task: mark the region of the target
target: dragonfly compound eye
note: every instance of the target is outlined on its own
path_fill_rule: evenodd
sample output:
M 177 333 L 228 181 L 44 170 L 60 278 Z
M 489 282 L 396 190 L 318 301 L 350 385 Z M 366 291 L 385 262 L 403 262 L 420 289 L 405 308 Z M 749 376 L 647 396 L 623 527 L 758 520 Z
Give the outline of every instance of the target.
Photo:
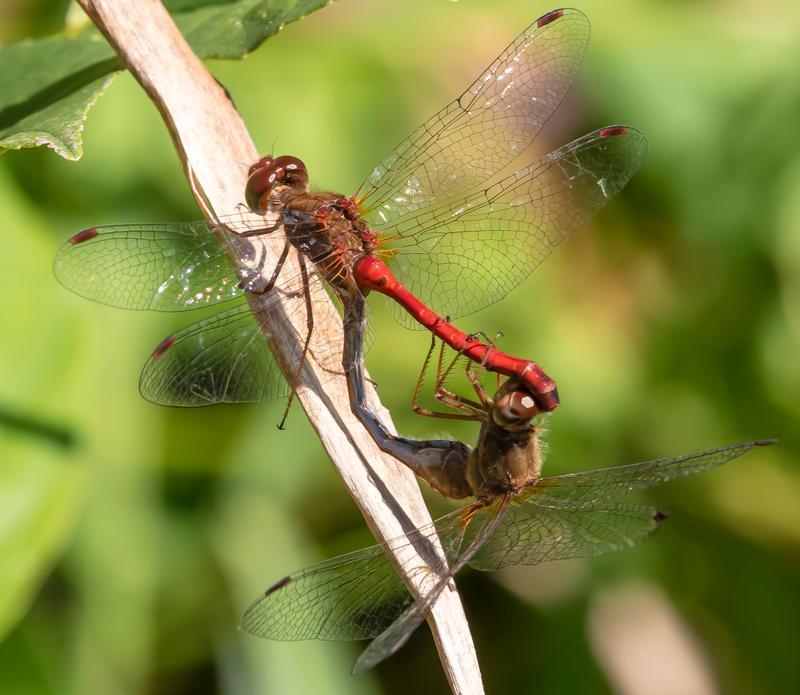
M 265 155 L 256 162 L 250 166 L 248 172 L 248 176 L 251 176 L 255 172 L 260 169 L 266 168 L 272 166 L 274 160 L 271 155 Z
M 540 411 L 532 395 L 526 389 L 518 389 L 499 393 L 495 400 L 494 419 L 500 426 L 511 427 L 518 425 L 527 425 Z
M 250 167 L 245 196 L 248 207 L 254 211 L 260 211 L 265 208 L 267 202 L 265 198 L 276 185 L 300 186 L 304 187 L 308 181 L 307 171 L 303 162 L 298 158 L 291 156 L 282 156 L 275 158 L 267 155 Z

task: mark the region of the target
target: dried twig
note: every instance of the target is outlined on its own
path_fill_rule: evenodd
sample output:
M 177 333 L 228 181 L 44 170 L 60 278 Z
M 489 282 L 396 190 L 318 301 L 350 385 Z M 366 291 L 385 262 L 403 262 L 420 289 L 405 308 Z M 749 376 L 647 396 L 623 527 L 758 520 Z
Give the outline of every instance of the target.
M 214 80 L 183 39 L 163 6 L 156 0 L 78 0 L 115 49 L 129 69 L 155 103 L 170 130 L 194 193 L 207 218 L 233 211 L 242 202 L 246 171 L 239 163 L 256 161 L 258 155 L 246 128 L 221 86 Z M 377 538 L 383 542 L 400 536 L 411 527 L 431 522 L 412 473 L 382 453 L 351 414 L 344 378 L 321 380 L 312 362 L 305 369 L 296 394 L 333 463 Z M 481 679 L 471 638 L 457 591 L 445 591 L 435 605 L 429 620 L 445 672 L 455 693 L 483 693 Z M 282 366 L 288 365 L 298 349 L 296 334 L 303 334 L 303 326 L 293 327 L 280 307 L 270 317 L 265 336 Z M 412 547 L 404 555 L 391 558 L 416 596 L 431 582 L 424 572 L 413 572 L 424 564 Z M 341 322 L 331 321 L 315 325 L 315 342 L 335 340 L 342 345 Z M 277 259 L 282 243 L 275 234 L 253 242 L 264 246 L 269 258 Z

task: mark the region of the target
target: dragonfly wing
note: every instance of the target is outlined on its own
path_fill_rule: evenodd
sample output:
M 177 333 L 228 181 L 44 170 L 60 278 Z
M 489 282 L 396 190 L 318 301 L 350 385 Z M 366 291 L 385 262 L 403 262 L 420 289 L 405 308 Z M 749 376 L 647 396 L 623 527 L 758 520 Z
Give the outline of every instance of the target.
M 772 444 L 775 440 L 755 440 L 682 456 L 661 459 L 610 468 L 582 472 L 541 479 L 524 493 L 525 497 L 541 498 L 541 504 L 555 504 L 566 503 L 580 507 L 591 507 L 614 498 L 717 467 L 750 451 L 755 448 Z
M 535 565 L 543 562 L 599 555 L 631 547 L 653 534 L 665 516 L 652 507 L 614 503 L 589 508 L 569 506 L 540 506 L 536 496 L 520 504 L 514 504 L 495 532 L 478 551 L 470 563 L 476 570 L 491 571 L 514 565 Z
M 386 555 L 382 545 L 376 545 L 322 562 L 279 581 L 248 607 L 242 619 L 242 628 L 249 633 L 266 638 L 283 640 L 326 639 L 356 640 L 373 638 L 389 626 L 413 600 Z M 439 535 L 447 553 L 457 552 L 460 541 L 460 515 L 456 512 L 440 518 L 432 524 L 415 530 L 412 534 L 389 541 L 386 545 L 397 553 L 412 542 L 423 551 Z
M 336 640 L 353 640 L 374 638 L 399 615 L 412 600 L 406 588 L 389 562 L 380 546 L 374 546 L 350 554 L 331 559 L 289 576 L 278 582 L 246 609 L 240 626 L 247 632 L 267 639 L 287 640 L 317 639 Z
M 353 669 L 355 675 L 373 667 L 402 647 L 413 632 L 424 620 L 443 590 L 450 584 L 455 574 L 461 570 L 475 555 L 503 521 L 508 508 L 508 498 L 501 498 L 494 506 L 482 512 L 483 522 L 476 525 L 474 521 L 467 527 L 468 533 L 459 535 L 458 547 L 463 549 L 449 563 L 449 568 L 446 572 L 438 571 L 439 579 L 423 597 L 409 606 L 379 635 L 372 641 L 359 657 Z
M 286 315 L 291 316 L 298 312 L 305 317 L 306 305 L 302 293 L 284 293 L 274 289 L 251 301 L 191 325 L 167 338 L 155 349 L 144 368 L 140 380 L 140 391 L 147 400 L 163 405 L 193 407 L 225 403 L 255 402 L 286 396 L 291 389 L 265 339 L 263 326 L 269 326 L 270 314 L 277 302 L 282 301 Z M 313 339 L 307 357 L 319 365 L 321 377 L 326 381 L 342 373 L 341 358 L 342 346 L 329 340 Z M 320 323 L 339 319 L 336 307 L 326 301 L 328 295 L 318 276 L 310 272 L 308 286 L 311 299 L 315 303 L 314 320 Z M 301 346 L 306 334 L 296 336 Z M 298 366 L 296 362 L 290 366 L 293 374 Z M 299 361 L 300 350 L 293 357 Z
M 501 299 L 534 270 L 558 244 L 584 223 L 622 189 L 642 163 L 647 149 L 645 136 L 639 130 L 623 126 L 612 126 L 588 134 L 556 150 L 529 166 L 503 179 L 485 190 L 400 219 L 387 232 L 397 236 L 386 245 L 398 252 L 392 258 L 393 270 L 412 293 L 438 312 L 454 317 L 471 313 Z M 406 316 L 395 310 L 396 317 L 405 325 L 410 325 Z
M 61 284 L 79 295 L 104 304 L 126 309 L 172 311 L 192 309 L 229 300 L 242 294 L 236 271 L 227 257 L 219 237 L 206 222 L 103 226 L 82 231 L 65 243 L 57 253 L 54 263 L 54 273 Z
M 193 407 L 225 403 L 257 402 L 287 395 L 290 389 L 249 306 L 243 305 L 195 323 L 167 338 L 156 348 L 143 369 L 140 380 L 140 393 L 149 401 L 163 405 Z
M 531 143 L 563 98 L 572 82 L 589 40 L 590 29 L 587 18 L 578 10 L 566 9 L 548 13 L 526 28 L 461 96 L 423 124 L 398 146 L 377 166 L 359 190 L 364 194 L 359 203 L 366 218 L 376 229 L 383 229 L 399 217 L 428 206 L 438 200 L 460 195 L 483 183 L 518 156 Z

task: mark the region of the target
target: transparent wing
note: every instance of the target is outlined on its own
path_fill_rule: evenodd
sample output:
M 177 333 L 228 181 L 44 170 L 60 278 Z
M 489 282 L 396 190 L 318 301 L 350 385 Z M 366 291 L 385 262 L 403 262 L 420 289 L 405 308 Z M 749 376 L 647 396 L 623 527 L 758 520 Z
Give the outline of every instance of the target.
M 359 201 L 367 221 L 380 230 L 408 212 L 421 210 L 440 200 L 460 195 L 481 184 L 508 164 L 530 144 L 563 98 L 573 79 L 588 43 L 590 31 L 588 19 L 578 10 L 566 9 L 551 12 L 541 17 L 518 36 L 461 96 L 423 124 L 387 156 L 373 171 L 359 189 L 364 195 Z
M 452 576 L 468 562 L 479 569 L 494 569 L 510 564 L 523 564 L 607 552 L 630 546 L 653 532 L 659 518 L 654 509 L 629 505 L 615 505 L 601 510 L 558 510 L 511 507 L 507 513 L 503 507 L 491 516 L 481 513 L 482 522 L 475 518 L 464 537 L 458 511 L 437 520 L 434 525 L 415 531 L 419 540 L 431 539 L 435 528 L 447 552 L 449 569 L 420 603 L 412 605 L 411 597 L 386 557 L 381 546 L 375 546 L 335 558 L 284 578 L 270 588 L 246 610 L 242 622 L 245 631 L 265 638 L 287 640 L 312 639 L 366 639 L 380 636 L 380 641 L 371 645 L 359 661 L 356 671 L 366 670 L 395 651 L 422 620 Z M 515 543 L 528 544 L 526 557 L 520 559 Z M 400 547 L 410 542 L 405 536 L 391 543 Z M 443 568 L 440 563 L 437 570 L 427 570 L 441 575 Z
M 599 555 L 628 548 L 652 535 L 666 516 L 651 507 L 614 503 L 597 507 L 553 506 L 538 506 L 536 497 L 531 497 L 526 503 L 513 505 L 494 533 L 479 550 L 469 564 L 478 570 L 489 571 L 512 565 L 533 565 L 543 562 Z
M 350 554 L 331 559 L 285 578 L 266 591 L 264 595 L 249 606 L 243 615 L 241 626 L 246 632 L 265 638 L 291 641 L 307 639 L 350 640 L 369 639 L 380 633 L 411 602 L 411 596 L 387 559 L 381 546 L 374 546 Z
M 630 547 L 650 536 L 667 516 L 652 507 L 609 502 L 609 498 L 704 470 L 723 463 L 757 446 L 771 444 L 770 439 L 739 444 L 693 455 L 544 479 L 508 505 L 502 501 L 492 510 L 482 510 L 464 532 L 459 511 L 443 517 L 430 526 L 416 531 L 420 540 L 431 539 L 434 529 L 446 550 L 448 571 L 440 563 L 431 565 L 439 580 L 425 597 L 414 604 L 379 546 L 368 548 L 317 565 L 279 581 L 247 609 L 241 626 L 248 632 L 273 639 L 349 639 L 376 638 L 358 659 L 354 673 L 370 668 L 397 650 L 425 617 L 438 596 L 459 569 L 468 564 L 479 570 L 492 570 L 511 565 L 530 565 L 547 561 L 602 554 Z M 587 480 L 611 483 L 600 497 L 583 495 Z M 409 542 L 405 537 L 392 542 L 400 546 Z
M 651 507 L 610 502 L 604 504 L 594 496 L 561 497 L 539 496 L 535 494 L 537 488 L 533 487 L 528 498 L 517 497 L 510 506 L 500 507 L 501 513 L 477 530 L 468 527 L 463 543 L 468 547 L 450 566 L 450 571 L 423 600 L 411 605 L 365 649 L 355 665 L 354 673 L 361 672 L 375 665 L 399 649 L 407 640 L 412 631 L 420 624 L 449 579 L 466 563 L 480 570 L 492 570 L 511 565 L 532 565 L 540 562 L 602 554 L 631 547 L 651 535 L 667 516 Z M 592 478 L 593 474 L 627 470 L 615 478 L 615 482 L 625 481 L 626 485 L 613 487 L 612 494 L 622 494 L 704 470 L 723 463 L 751 449 L 772 442 L 766 440 L 727 447 L 688 456 L 562 477 Z M 641 474 L 654 468 L 661 472 L 652 476 Z
M 717 467 L 758 447 L 772 444 L 776 440 L 755 440 L 682 456 L 655 460 L 616 467 L 543 478 L 523 493 L 523 498 L 533 498 L 538 505 L 557 505 L 566 503 L 580 507 L 590 507 L 614 498 Z
M 386 232 L 394 271 L 411 292 L 439 312 L 453 317 L 471 313 L 502 298 L 531 273 L 563 239 L 582 225 L 624 187 L 643 161 L 647 148 L 645 136 L 636 129 L 623 126 L 611 126 L 581 137 L 484 190 L 430 209 L 402 217 Z M 394 307 L 396 319 L 405 325 L 412 325 L 407 317 Z
M 286 299 L 286 313 L 305 312 L 305 302 L 301 296 L 287 297 L 272 289 L 253 303 L 241 305 L 191 325 L 167 338 L 156 348 L 143 369 L 140 381 L 140 391 L 147 400 L 164 405 L 192 407 L 224 403 L 253 402 L 286 396 L 291 389 L 265 339 L 261 325 L 269 325 L 269 313 L 279 299 Z M 341 373 L 341 345 L 319 340 L 313 341 L 309 356 L 322 367 L 321 373 L 329 378 Z M 327 304 L 315 305 L 314 320 L 319 323 L 339 317 L 334 306 Z M 313 301 L 327 295 L 316 275 L 310 275 L 309 287 Z M 306 335 L 297 335 L 300 345 Z M 324 314 L 320 306 L 327 307 Z
M 274 225 L 249 215 L 233 215 L 221 218 L 219 224 L 210 224 L 204 221 L 167 223 L 107 225 L 83 230 L 67 241 L 57 252 L 54 262 L 54 273 L 61 284 L 78 295 L 114 307 L 139 310 L 180 311 L 223 302 L 242 295 L 241 279 L 225 252 L 228 244 L 237 245 L 236 234 L 274 231 Z
M 140 379 L 140 393 L 149 401 L 163 405 L 193 407 L 225 403 L 255 402 L 284 396 L 290 392 L 290 388 L 266 342 L 253 313 L 247 305 L 242 305 L 191 325 L 167 338 L 156 348 L 143 369 Z
M 278 640 L 331 639 L 351 640 L 374 638 L 394 621 L 413 600 L 389 561 L 380 544 L 322 562 L 284 578 L 270 588 L 245 611 L 241 625 L 242 629 L 257 636 Z M 414 535 L 418 547 L 424 548 L 439 534 L 448 556 L 454 556 L 460 544 L 460 522 L 459 511 L 438 519 L 431 525 L 415 530 Z M 389 546 L 399 550 L 411 542 L 407 536 L 389 542 Z
M 481 514 L 482 522 L 472 522 L 469 527 L 469 541 L 464 540 L 459 546 L 464 548 L 449 564 L 449 569 L 445 572 L 439 572 L 439 579 L 429 592 L 419 600 L 410 605 L 382 632 L 369 644 L 359 657 L 353 669 L 355 675 L 373 667 L 402 647 L 412 633 L 424 620 L 443 590 L 448 586 L 455 574 L 471 560 L 504 519 L 508 506 L 508 498 L 501 498 L 491 507 L 485 508 Z
M 470 526 L 463 543 L 467 548 L 451 566 L 448 573 L 423 600 L 411 605 L 362 652 L 352 672 L 359 673 L 372 667 L 398 650 L 423 620 L 452 576 L 467 564 L 479 570 L 493 570 L 510 565 L 523 564 L 529 565 L 547 561 L 603 554 L 632 546 L 652 534 L 665 516 L 650 507 L 614 504 L 601 509 L 571 508 L 536 508 L 530 503 L 523 505 L 500 506 L 497 513 L 480 527 Z
M 491 570 L 510 565 L 530 565 L 546 561 L 596 555 L 626 548 L 644 539 L 654 532 L 665 516 L 654 508 L 613 502 L 614 498 L 719 466 L 759 446 L 770 444 L 769 440 L 742 443 L 688 455 L 541 479 L 518 497 L 501 525 L 476 556 L 471 565 L 482 570 Z

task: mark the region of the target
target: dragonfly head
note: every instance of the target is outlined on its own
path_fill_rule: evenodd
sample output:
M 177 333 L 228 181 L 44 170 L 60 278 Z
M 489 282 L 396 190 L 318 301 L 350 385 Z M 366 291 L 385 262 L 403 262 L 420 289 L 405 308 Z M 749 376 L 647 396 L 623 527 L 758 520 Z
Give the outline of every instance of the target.
M 530 422 L 540 411 L 532 395 L 514 379 L 509 379 L 498 389 L 493 398 L 494 404 L 492 415 L 495 424 L 507 430 L 522 430 L 530 427 Z
M 268 196 L 274 187 L 281 186 L 289 186 L 293 188 L 305 188 L 308 182 L 308 174 L 305 164 L 298 158 L 286 155 L 273 158 L 271 155 L 266 155 L 250 167 L 245 195 L 247 204 L 250 209 L 257 212 L 267 208 Z

